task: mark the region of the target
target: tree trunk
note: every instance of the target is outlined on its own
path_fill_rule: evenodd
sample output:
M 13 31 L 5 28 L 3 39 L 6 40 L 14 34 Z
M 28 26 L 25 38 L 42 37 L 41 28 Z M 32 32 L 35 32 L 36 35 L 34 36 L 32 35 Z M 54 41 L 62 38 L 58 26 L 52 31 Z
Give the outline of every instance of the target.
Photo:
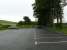
M 57 16 L 57 24 L 59 24 L 59 18 Z

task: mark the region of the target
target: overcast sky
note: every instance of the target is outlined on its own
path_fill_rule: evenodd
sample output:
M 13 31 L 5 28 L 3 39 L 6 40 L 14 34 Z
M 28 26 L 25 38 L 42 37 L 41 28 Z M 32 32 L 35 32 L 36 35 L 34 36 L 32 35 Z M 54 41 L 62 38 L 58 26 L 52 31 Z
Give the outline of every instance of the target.
M 29 16 L 33 22 L 35 19 L 33 16 L 33 12 L 32 3 L 34 3 L 34 0 L 0 0 L 0 20 L 5 20 L 17 22 L 21 20 L 23 20 L 23 16 Z M 63 21 L 66 22 L 67 22 L 67 7 L 64 7 L 64 17 Z

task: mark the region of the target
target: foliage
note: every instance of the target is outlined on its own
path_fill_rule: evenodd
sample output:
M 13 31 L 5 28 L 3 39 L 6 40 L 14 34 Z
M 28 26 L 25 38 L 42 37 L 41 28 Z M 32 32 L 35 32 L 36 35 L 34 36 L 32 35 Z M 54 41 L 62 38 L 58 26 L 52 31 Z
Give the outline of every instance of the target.
M 63 35 L 67 35 L 67 24 L 65 23 L 63 23 L 63 29 L 55 28 L 57 27 L 51 28 L 49 28 L 49 31 L 52 32 L 60 32 L 65 34 Z
M 6 28 L 10 27 L 10 25 L 2 25 L 2 28 Z
M 60 26 L 62 22 L 62 17 L 63 11 L 61 5 L 60 6 L 61 0 L 35 0 L 35 3 L 33 5 L 34 13 L 34 17 L 35 15 L 37 19 L 38 17 L 38 25 L 43 26 L 41 25 L 48 26 L 53 26 L 53 20 L 57 18 L 57 23 L 60 18 Z
M 10 25 L 6 25 L 0 24 L 0 30 L 5 29 L 7 29 L 12 26 Z
M 31 22 L 31 21 L 28 16 L 24 16 L 24 18 L 23 18 L 25 22 L 25 24 L 30 24 Z
M 20 21 L 15 25 L 19 26 L 23 25 L 23 21 Z

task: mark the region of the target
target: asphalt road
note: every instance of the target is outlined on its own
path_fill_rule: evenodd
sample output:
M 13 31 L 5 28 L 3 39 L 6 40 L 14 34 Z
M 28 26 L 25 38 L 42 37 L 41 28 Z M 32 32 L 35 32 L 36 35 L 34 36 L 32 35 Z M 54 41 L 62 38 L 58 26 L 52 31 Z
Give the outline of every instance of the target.
M 10 30 L 0 31 L 0 50 L 33 50 L 33 49 L 34 45 L 33 47 L 34 43 L 33 38 L 33 33 L 34 33 L 33 29 L 20 29 L 18 30 Z
M 67 50 L 67 36 L 64 36 L 64 34 L 59 32 L 60 33 L 55 32 L 51 32 L 40 29 L 37 29 L 36 32 L 36 39 L 35 37 L 36 41 L 35 45 L 36 43 L 35 47 L 36 45 L 35 49 L 38 50 Z
M 66 35 L 64 38 L 63 34 L 51 33 L 44 30 L 45 31 L 37 29 L 32 28 L 34 29 L 22 29 L 14 30 L 16 29 L 12 30 L 13 29 L 10 30 L 0 31 L 0 50 L 67 50 L 67 40 Z M 62 42 L 59 42 L 60 41 Z

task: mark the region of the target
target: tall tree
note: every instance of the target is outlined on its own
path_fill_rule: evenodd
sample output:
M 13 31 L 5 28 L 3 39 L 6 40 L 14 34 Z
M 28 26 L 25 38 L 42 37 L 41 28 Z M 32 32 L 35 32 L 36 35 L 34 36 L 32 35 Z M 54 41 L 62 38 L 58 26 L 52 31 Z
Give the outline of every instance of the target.
M 53 20 L 57 18 L 57 22 L 58 22 L 60 18 L 60 23 L 62 23 L 62 13 L 63 13 L 61 5 L 60 6 L 61 0 L 35 0 L 35 3 L 33 4 L 34 14 L 38 19 L 38 24 L 41 25 L 48 26 L 53 25 L 54 20 L 53 22 Z

